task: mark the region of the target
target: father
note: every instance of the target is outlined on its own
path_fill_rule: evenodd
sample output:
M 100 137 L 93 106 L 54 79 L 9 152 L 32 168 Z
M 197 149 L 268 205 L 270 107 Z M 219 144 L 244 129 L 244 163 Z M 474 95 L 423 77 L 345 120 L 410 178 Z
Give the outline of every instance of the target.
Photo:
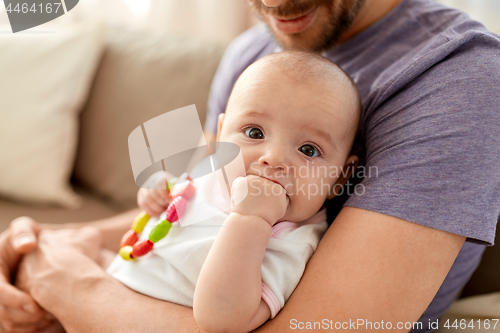
M 462 13 L 427 0 L 248 0 L 250 4 L 267 25 L 250 29 L 231 44 L 222 60 L 212 86 L 206 130 L 209 137 L 215 132 L 217 115 L 224 111 L 230 91 L 239 74 L 254 61 L 270 53 L 295 48 L 320 52 L 341 66 L 358 84 L 364 107 L 355 153 L 359 154 L 366 171 L 375 166 L 377 171 L 362 180 L 363 192 L 351 196 L 337 215 L 338 201 L 329 206 L 329 218 L 334 220 L 308 265 L 299 285 L 282 311 L 258 330 L 264 332 L 279 332 L 301 327 L 298 323 L 315 322 L 330 323 L 362 320 L 408 332 L 406 323 L 421 320 L 422 326 L 415 325 L 412 332 L 430 332 L 428 322 L 440 317 L 476 268 L 486 245 L 493 244 L 500 207 L 500 135 L 500 39 Z M 108 331 L 197 332 L 191 309 L 157 300 L 135 293 L 109 277 L 91 260 L 93 248 L 100 246 L 99 235 L 90 231 L 73 234 L 68 231 L 47 233 L 40 237 L 38 249 L 26 257 L 35 267 L 28 275 L 27 287 L 39 304 L 57 317 L 68 331 Z M 38 324 L 43 324 L 43 314 L 30 297 L 7 284 L 21 253 L 33 249 L 35 239 L 29 237 L 42 227 L 26 218 L 17 220 L 0 238 L 0 299 L 2 324 L 13 332 L 33 332 Z M 104 240 L 104 246 L 116 250 L 121 235 L 128 229 L 136 210 L 107 220 L 93 223 Z M 370 331 L 370 325 L 361 325 L 357 331 Z

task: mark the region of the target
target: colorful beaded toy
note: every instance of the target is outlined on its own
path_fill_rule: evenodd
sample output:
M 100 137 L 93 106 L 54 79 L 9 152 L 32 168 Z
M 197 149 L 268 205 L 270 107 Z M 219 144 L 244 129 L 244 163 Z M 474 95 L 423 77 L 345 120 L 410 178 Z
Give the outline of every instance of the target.
M 170 190 L 170 196 L 173 200 L 168 206 L 166 210 L 166 218 L 155 225 L 149 235 L 148 239 L 138 242 L 139 235 L 143 230 L 145 226 L 151 217 L 146 212 L 142 212 L 136 216 L 130 230 L 126 232 L 121 241 L 119 253 L 124 260 L 132 260 L 145 255 L 151 251 L 156 243 L 165 237 L 168 233 L 173 222 L 175 222 L 184 214 L 187 202 L 195 193 L 195 188 L 192 180 L 186 173 L 180 177 L 189 181 L 175 186 L 176 179 L 167 182 L 168 189 Z

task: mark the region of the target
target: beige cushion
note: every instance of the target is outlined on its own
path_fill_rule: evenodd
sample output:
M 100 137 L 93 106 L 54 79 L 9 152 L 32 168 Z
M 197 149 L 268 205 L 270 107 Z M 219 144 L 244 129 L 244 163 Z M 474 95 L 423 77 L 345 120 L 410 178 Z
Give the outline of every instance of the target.
M 434 333 L 464 332 L 471 333 L 496 332 L 500 331 L 500 302 L 500 292 L 465 298 L 455 301 L 439 321 L 439 329 Z
M 113 216 L 124 210 L 109 204 L 94 195 L 91 194 L 80 187 L 74 189 L 81 199 L 82 205 L 77 209 L 71 210 L 55 207 L 47 207 L 31 205 L 24 205 L 14 201 L 4 200 L 0 200 L 0 232 L 6 229 L 12 220 L 20 216 L 29 216 L 42 223 L 48 223 L 59 224 L 69 222 L 83 222 L 92 221 L 108 217 Z
M 77 140 L 77 129 L 78 113 L 81 109 L 85 100 L 103 48 L 102 30 L 99 25 L 70 27 L 57 33 L 35 34 L 0 34 L 0 41 L 0 153 L 0 195 L 10 198 L 40 203 L 55 203 L 71 207 L 77 207 L 80 201 L 69 185 L 69 180 L 73 165 Z
M 108 44 L 87 104 L 81 116 L 81 133 L 75 171 L 75 175 L 77 179 L 94 190 L 128 206 L 136 205 L 136 195 L 138 188 L 135 184 L 128 152 L 128 136 L 135 128 L 151 118 L 172 110 L 192 104 L 196 105 L 202 124 L 204 123 L 206 105 L 211 82 L 224 48 L 214 43 L 175 35 L 111 28 L 108 34 Z

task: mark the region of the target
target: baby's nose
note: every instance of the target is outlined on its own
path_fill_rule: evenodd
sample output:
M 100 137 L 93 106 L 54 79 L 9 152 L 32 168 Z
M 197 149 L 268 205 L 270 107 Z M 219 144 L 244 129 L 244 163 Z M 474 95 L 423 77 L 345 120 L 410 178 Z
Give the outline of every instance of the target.
M 283 149 L 273 149 L 275 150 L 268 151 L 259 159 L 259 163 L 263 165 L 282 170 L 286 172 L 287 172 L 289 167 L 289 163 L 288 163 L 284 152 Z

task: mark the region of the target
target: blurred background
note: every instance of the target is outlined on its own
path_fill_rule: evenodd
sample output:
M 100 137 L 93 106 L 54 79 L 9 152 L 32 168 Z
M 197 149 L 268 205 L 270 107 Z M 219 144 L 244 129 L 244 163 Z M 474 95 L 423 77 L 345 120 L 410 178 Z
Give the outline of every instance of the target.
M 53 23 L 48 23 L 32 30 L 43 30 L 50 26 L 52 30 L 69 21 L 80 21 L 88 18 L 97 19 L 113 24 L 120 24 L 162 31 L 179 32 L 219 42 L 226 44 L 243 31 L 258 22 L 250 12 L 245 0 L 92 0 L 81 0 L 76 8 L 71 11 L 71 15 L 59 18 Z M 492 31 L 500 34 L 500 0 L 437 0 L 447 5 L 460 9 L 466 12 L 473 18 L 483 23 Z M 0 4 L 0 27 L 8 22 L 4 6 Z
M 12 33 L 4 3 L 0 3 L 0 232 L 7 228 L 11 220 L 19 216 L 30 216 L 41 223 L 57 223 L 91 221 L 112 216 L 136 206 L 137 187 L 131 170 L 128 149 L 128 135 L 140 124 L 166 112 L 189 105 L 196 105 L 201 126 L 204 122 L 210 86 L 221 57 L 228 43 L 238 35 L 259 22 L 252 15 L 245 0 L 80 0 L 77 6 L 67 14 L 47 23 L 16 34 Z M 450 315 L 499 318 L 500 309 L 500 245 L 486 251 L 481 265 L 464 291 L 463 296 L 492 294 L 478 303 L 459 306 Z M 500 35 L 500 0 L 438 0 L 446 5 L 461 9 Z
M 79 202 L 69 189 L 68 178 L 76 179 L 121 202 L 126 198 L 131 205 L 135 204 L 136 185 L 132 180 L 128 158 L 127 135 L 139 124 L 167 111 L 195 103 L 203 126 L 205 120 L 206 104 L 211 82 L 221 56 L 231 40 L 258 22 L 245 0 L 80 0 L 76 8 L 54 20 L 13 35 L 4 3 L 0 1 L 0 135 L 0 174 L 11 175 L 0 180 L 0 194 L 11 199 L 16 189 L 18 199 L 33 199 L 76 207 Z M 461 9 L 496 33 L 500 33 L 500 0 L 438 0 L 446 5 Z M 121 179 L 109 165 L 113 163 L 124 170 Z M 59 181 L 57 186 L 48 180 L 48 171 Z M 40 177 L 41 162 L 47 164 L 47 173 Z M 21 170 L 16 165 L 32 166 L 29 172 Z M 16 151 L 21 147 L 31 147 L 23 154 Z M 36 185 L 33 180 L 44 181 L 46 185 Z M 58 133 L 59 137 L 54 136 L 49 140 L 45 135 Z M 34 163 L 33 154 L 38 154 L 39 162 Z M 107 149 L 106 153 L 96 153 L 100 148 Z M 31 128 L 27 128 L 26 119 L 30 120 Z M 33 144 L 46 144 L 44 149 Z M 19 180 L 12 176 L 17 171 Z M 53 3 L 61 0 L 43 0 Z M 111 149 L 114 143 L 120 147 Z M 21 192 L 19 183 L 25 186 Z M 46 158 L 50 153 L 53 159 Z M 9 148 L 11 155 L 5 153 Z

